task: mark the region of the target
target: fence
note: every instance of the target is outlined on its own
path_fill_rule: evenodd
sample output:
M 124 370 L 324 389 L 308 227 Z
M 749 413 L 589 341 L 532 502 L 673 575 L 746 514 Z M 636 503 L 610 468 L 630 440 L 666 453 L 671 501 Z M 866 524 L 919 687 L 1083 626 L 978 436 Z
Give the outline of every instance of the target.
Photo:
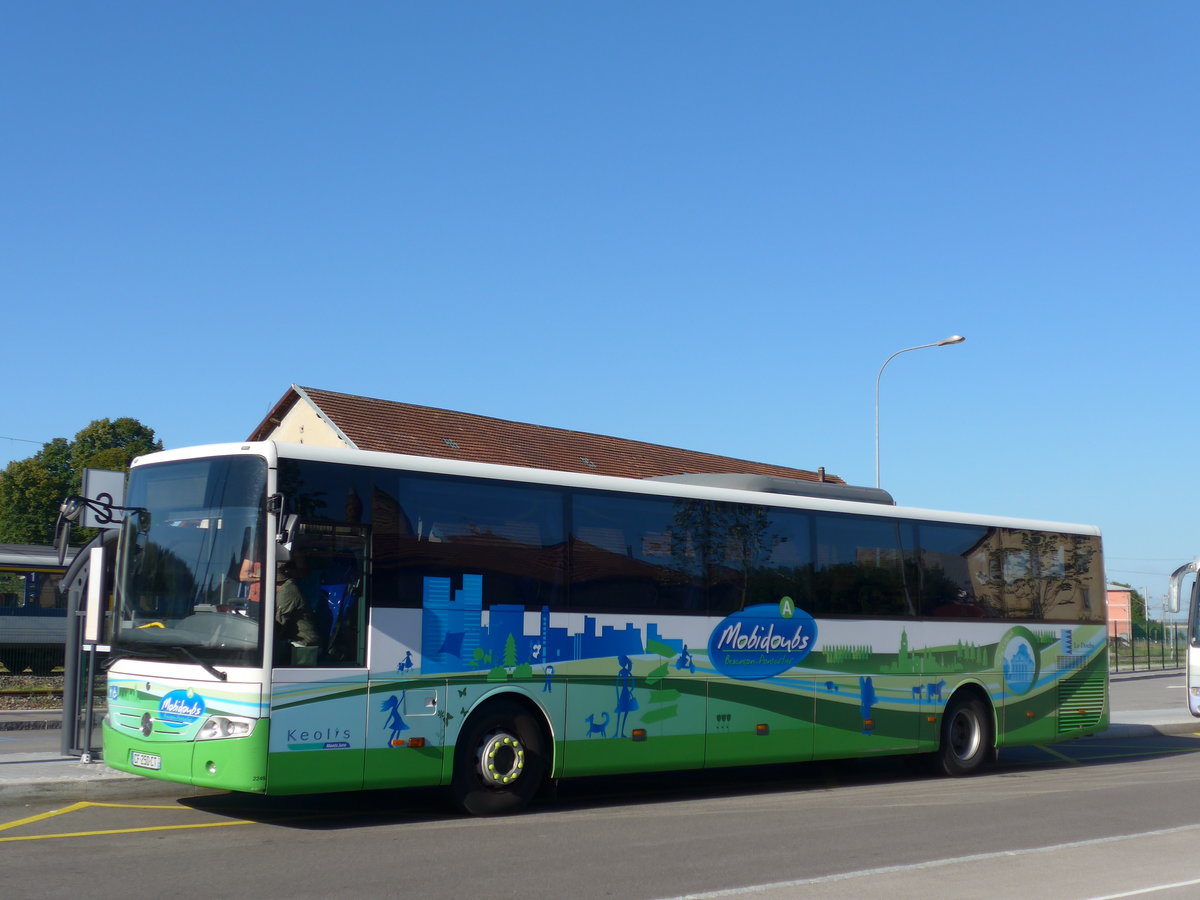
M 1171 622 L 1134 623 L 1132 639 L 1122 636 L 1111 638 L 1109 642 L 1109 668 L 1112 673 L 1180 668 L 1184 666 L 1187 643 L 1186 629 L 1183 623 Z

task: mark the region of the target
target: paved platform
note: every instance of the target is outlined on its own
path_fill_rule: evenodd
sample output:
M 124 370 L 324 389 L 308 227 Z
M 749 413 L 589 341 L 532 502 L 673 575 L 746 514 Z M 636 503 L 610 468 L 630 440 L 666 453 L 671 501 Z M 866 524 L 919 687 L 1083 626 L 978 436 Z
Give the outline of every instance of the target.
M 213 792 L 114 771 L 99 761 L 64 756 L 57 751 L 22 752 L 15 741 L 8 752 L 0 744 L 0 805 L 41 802 L 72 802 L 109 800 L 159 796 L 194 796 Z M 1153 679 L 1183 683 L 1181 672 L 1157 672 L 1114 675 L 1112 679 L 1112 723 L 1107 730 L 1094 738 L 1125 737 L 1200 733 L 1200 719 L 1193 718 L 1186 710 L 1182 691 L 1178 692 L 1178 705 L 1167 708 L 1137 708 L 1136 681 Z M 47 739 L 40 741 L 40 746 L 59 746 L 62 711 L 0 711 L 0 735 L 13 732 L 45 732 Z M 1122 708 L 1124 696 L 1133 708 Z
M 74 802 L 169 796 L 190 796 L 211 792 L 115 771 L 98 759 L 78 756 L 64 756 L 61 751 L 63 714 L 61 710 L 0 710 L 0 805 L 43 802 Z M 38 748 L 31 751 L 24 749 L 30 746 Z

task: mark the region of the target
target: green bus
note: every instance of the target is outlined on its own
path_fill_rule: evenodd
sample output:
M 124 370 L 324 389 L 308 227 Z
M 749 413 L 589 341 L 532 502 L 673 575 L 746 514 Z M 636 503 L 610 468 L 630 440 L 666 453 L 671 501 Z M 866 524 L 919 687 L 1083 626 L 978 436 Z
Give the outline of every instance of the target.
M 901 508 L 879 490 L 727 474 L 639 480 L 261 441 L 169 451 L 141 457 L 131 468 L 118 552 L 103 756 L 111 768 L 195 786 L 279 795 L 442 784 L 469 814 L 501 814 L 522 808 L 548 779 L 925 752 L 948 775 L 974 774 L 992 760 L 998 747 L 1085 736 L 1108 724 L 1105 598 L 1099 532 L 1091 527 Z

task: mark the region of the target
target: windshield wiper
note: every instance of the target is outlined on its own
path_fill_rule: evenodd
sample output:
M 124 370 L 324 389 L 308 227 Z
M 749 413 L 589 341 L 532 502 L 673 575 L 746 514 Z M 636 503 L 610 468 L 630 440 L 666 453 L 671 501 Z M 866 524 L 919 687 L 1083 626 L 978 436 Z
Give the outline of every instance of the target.
M 166 649 L 176 652 L 180 656 L 202 667 L 215 678 L 221 681 L 227 681 L 228 677 L 227 673 L 218 669 L 209 663 L 199 658 L 186 647 L 182 645 L 166 645 Z
M 149 656 L 160 659 L 165 658 L 166 654 L 157 651 L 157 649 L 149 651 L 142 649 L 136 653 L 127 649 L 113 648 L 110 652 L 108 657 L 101 666 L 106 672 L 113 664 L 122 659 Z

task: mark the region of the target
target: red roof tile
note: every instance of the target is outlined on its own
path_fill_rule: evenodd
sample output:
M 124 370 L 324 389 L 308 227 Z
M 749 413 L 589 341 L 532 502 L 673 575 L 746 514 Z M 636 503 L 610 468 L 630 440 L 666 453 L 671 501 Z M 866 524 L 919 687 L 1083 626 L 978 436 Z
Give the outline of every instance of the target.
M 843 484 L 843 479 L 833 475 L 584 432 L 540 426 L 448 410 L 293 386 L 250 436 L 250 440 L 269 439 L 277 424 L 292 406 L 305 397 L 358 449 L 634 478 L 668 475 L 724 473 L 750 474 Z

